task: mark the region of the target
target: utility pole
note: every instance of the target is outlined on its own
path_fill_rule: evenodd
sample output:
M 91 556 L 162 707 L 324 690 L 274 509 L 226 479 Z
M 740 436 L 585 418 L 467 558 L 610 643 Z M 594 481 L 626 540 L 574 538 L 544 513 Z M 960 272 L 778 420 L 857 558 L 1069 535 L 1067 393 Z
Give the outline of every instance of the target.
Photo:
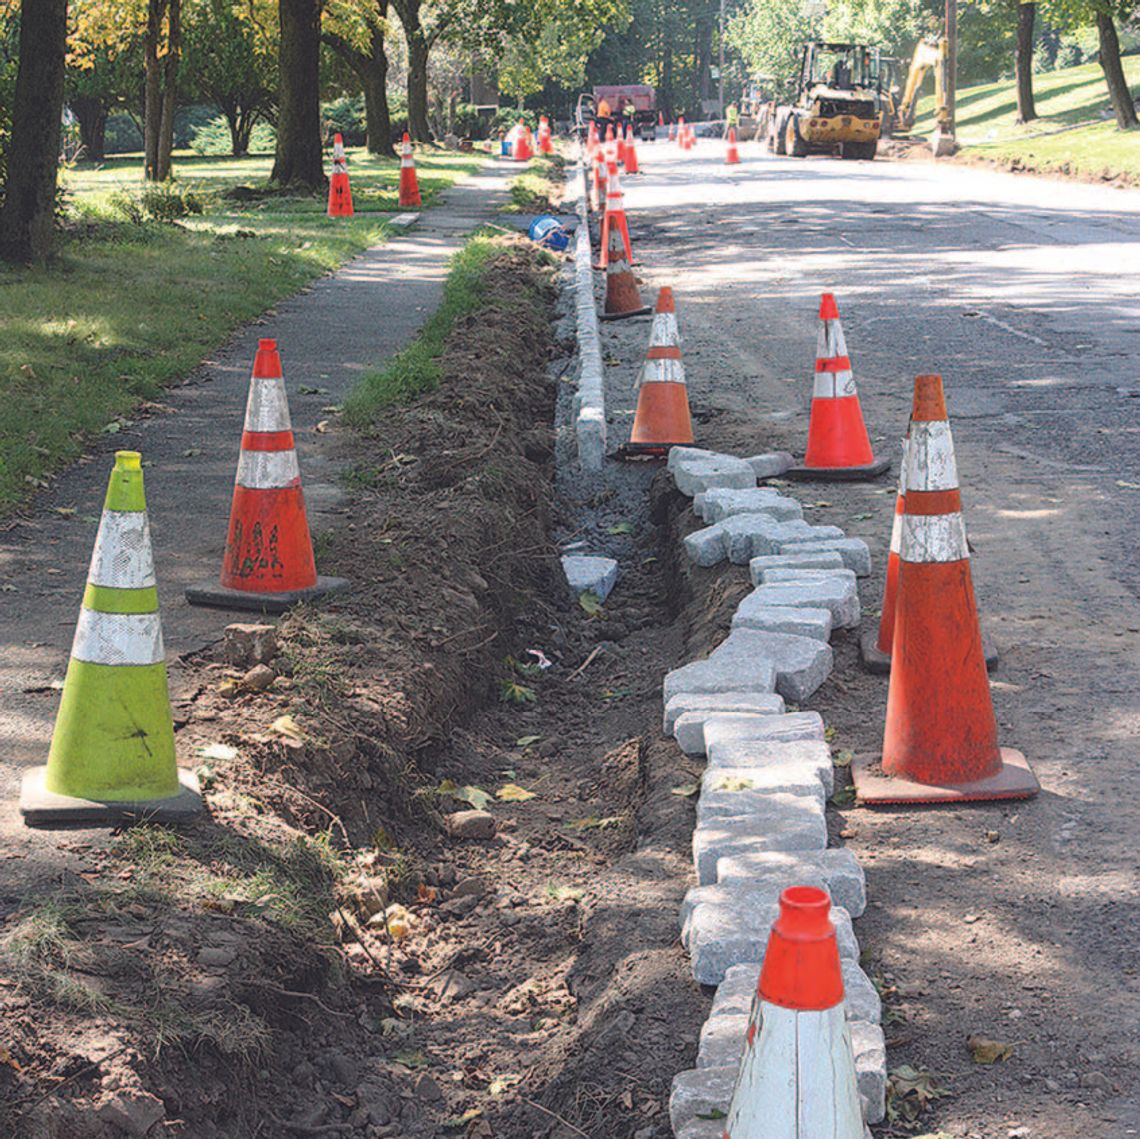
M 724 83 L 725 53 L 724 41 L 725 37 L 725 0 L 720 0 L 719 21 L 719 53 L 718 86 L 719 118 L 723 119 L 725 114 Z

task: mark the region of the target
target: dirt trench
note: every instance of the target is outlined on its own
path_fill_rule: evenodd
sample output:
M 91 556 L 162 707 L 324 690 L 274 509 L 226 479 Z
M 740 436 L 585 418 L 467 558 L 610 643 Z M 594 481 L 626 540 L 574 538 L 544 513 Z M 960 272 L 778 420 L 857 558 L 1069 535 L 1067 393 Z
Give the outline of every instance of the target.
M 485 282 L 486 303 L 450 336 L 438 388 L 387 414 L 366 437 L 339 440 L 354 499 L 344 525 L 319 537 L 321 565 L 354 581 L 348 598 L 280 621 L 277 650 L 259 672 L 220 643 L 171 672 L 181 762 L 201 765 L 209 816 L 181 832 L 143 826 L 119 833 L 109 849 L 62 840 L 75 863 L 49 892 L 5 902 L 0 940 L 0 1012 L 10 1029 L 0 1056 L 0 1131 L 24 1137 L 350 1135 L 357 1136 L 669 1136 L 667 1097 L 673 1073 L 691 1064 L 708 999 L 693 982 L 676 936 L 679 903 L 690 882 L 694 768 L 660 732 L 662 673 L 706 648 L 721 594 L 691 589 L 676 534 L 687 504 L 658 477 L 631 522 L 620 588 L 599 612 L 587 612 L 567 590 L 550 536 L 592 506 L 555 495 L 552 418 L 567 346 L 552 340 L 553 270 L 530 246 L 506 241 Z M 495 820 L 493 836 L 467 839 L 447 833 L 445 816 L 484 805 Z

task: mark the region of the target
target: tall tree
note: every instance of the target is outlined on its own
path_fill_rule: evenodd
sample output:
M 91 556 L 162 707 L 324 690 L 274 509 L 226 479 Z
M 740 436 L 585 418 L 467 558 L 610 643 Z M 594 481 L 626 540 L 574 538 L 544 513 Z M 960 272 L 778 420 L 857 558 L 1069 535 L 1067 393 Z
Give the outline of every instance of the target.
M 1017 97 L 1017 109 L 1016 122 L 1027 123 L 1037 118 L 1035 107 L 1033 85 L 1034 35 L 1036 12 L 1036 0 L 1020 0 L 1018 7 L 1017 45 L 1015 55 L 1015 66 Z
M 275 184 L 311 190 L 321 189 L 326 183 L 321 148 L 319 92 L 320 28 L 320 0 L 279 0 L 279 104 L 275 161 L 269 180 Z
M 171 176 L 174 116 L 177 100 L 177 82 L 181 48 L 181 0 L 148 0 L 144 49 L 145 69 L 144 156 L 145 179 L 155 181 L 164 181 Z
M 395 156 L 387 91 L 388 62 L 384 38 L 389 32 L 388 18 L 389 0 L 367 0 L 364 6 L 336 5 L 341 11 L 327 10 L 321 37 L 355 74 L 364 89 L 367 150 L 373 154 Z M 327 19 L 332 14 L 336 20 Z
M 1099 47 L 1099 60 L 1105 79 L 1118 128 L 1122 130 L 1131 130 L 1140 125 L 1134 100 L 1122 66 L 1119 40 L 1113 15 L 1113 6 L 1106 3 L 1096 5 L 1095 16 Z
M 431 50 L 438 39 L 451 27 L 459 13 L 459 7 L 448 3 L 429 5 L 422 0 L 391 0 L 403 26 L 408 55 L 407 68 L 407 85 L 409 134 L 417 141 L 430 141 L 432 136 L 428 115 L 428 62 Z M 479 15 L 477 10 L 472 14 L 477 21 Z
M 20 22 L 19 63 L 12 112 L 12 131 L 4 203 L 0 213 L 0 257 L 10 261 L 27 262 L 43 259 L 50 253 L 53 233 L 67 45 L 67 0 L 22 0 Z

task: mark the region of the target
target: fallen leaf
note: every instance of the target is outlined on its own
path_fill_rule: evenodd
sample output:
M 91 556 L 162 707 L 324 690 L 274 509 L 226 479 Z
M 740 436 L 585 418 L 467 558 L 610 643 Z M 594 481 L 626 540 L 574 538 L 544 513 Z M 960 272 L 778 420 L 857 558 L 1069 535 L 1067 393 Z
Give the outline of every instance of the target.
M 202 450 L 199 448 L 188 448 L 182 452 L 182 457 L 188 458 L 198 456 L 202 454 Z
M 988 1065 L 1011 1058 L 1014 1051 L 1013 1045 L 991 1039 L 978 1035 L 969 1035 L 966 1042 L 971 1052 L 973 1060 L 979 1064 Z
M 727 776 L 718 781 L 714 789 L 722 791 L 736 792 L 751 789 L 755 786 L 751 778 Z
M 1136 483 L 1123 480 L 1117 480 L 1116 485 L 1123 488 L 1132 489 L 1140 489 L 1140 483 Z
M 493 1096 L 498 1096 L 510 1088 L 518 1085 L 522 1081 L 522 1077 L 517 1074 L 506 1073 L 493 1078 L 488 1086 L 488 1092 Z
M 611 535 L 624 535 L 633 533 L 633 527 L 631 523 L 627 522 L 620 522 L 608 528 L 607 533 Z
M 392 1060 L 410 1069 L 422 1068 L 429 1065 L 429 1060 L 425 1053 L 419 1050 L 406 1049 L 393 1053 Z
M 438 894 L 437 889 L 422 883 L 417 887 L 417 901 L 427 904 L 431 904 L 436 901 Z
M 276 718 L 269 727 L 269 731 L 296 741 L 301 742 L 305 740 L 305 736 L 302 730 L 291 715 L 287 714 Z
M 389 935 L 393 940 L 398 942 L 408 936 L 415 923 L 415 918 L 404 906 L 397 904 L 391 904 L 385 911 L 386 928 Z
M 853 753 L 848 750 L 842 750 L 832 756 L 832 762 L 834 767 L 849 767 L 853 760 Z
M 102 429 L 102 433 L 107 434 L 115 434 L 121 432 L 121 424 L 117 421 L 113 421 L 106 424 Z
M 543 737 L 540 735 L 527 735 L 516 740 L 516 746 L 523 747 L 529 747 L 542 741 Z
M 67 517 L 74 516 L 77 512 L 77 507 L 53 507 L 53 511 L 62 516 Z
M 595 593 L 589 590 L 585 590 L 580 593 L 578 599 L 579 605 L 586 614 L 593 617 L 602 614 L 604 610 L 601 602 Z
M 557 886 L 552 883 L 548 883 L 546 890 L 547 896 L 553 900 L 559 901 L 572 900 L 580 900 L 584 895 L 583 889 L 566 886 Z
M 700 790 L 700 786 L 699 782 L 691 782 L 676 786 L 671 789 L 671 794 L 687 797 L 691 797 L 697 794 Z
M 578 830 L 603 829 L 621 823 L 621 816 L 613 816 L 601 818 L 594 816 L 589 816 L 584 818 L 570 821 L 566 825 L 572 829 Z
M 458 1130 L 465 1127 L 480 1117 L 482 1113 L 482 1109 L 475 1107 L 468 1110 L 461 1115 L 444 1120 L 440 1126 L 445 1130 Z
M 477 809 L 485 809 L 493 800 L 492 796 L 487 792 L 473 785 L 458 786 L 452 780 L 442 780 L 437 789 L 438 793 L 447 795 L 460 801 L 465 802 Z
M 512 802 L 522 802 L 531 799 L 535 797 L 535 793 L 527 790 L 515 783 L 507 783 L 496 791 L 496 797 L 503 801 Z
M 239 753 L 237 748 L 221 743 L 214 743 L 197 748 L 197 754 L 208 759 L 231 761 L 237 758 Z

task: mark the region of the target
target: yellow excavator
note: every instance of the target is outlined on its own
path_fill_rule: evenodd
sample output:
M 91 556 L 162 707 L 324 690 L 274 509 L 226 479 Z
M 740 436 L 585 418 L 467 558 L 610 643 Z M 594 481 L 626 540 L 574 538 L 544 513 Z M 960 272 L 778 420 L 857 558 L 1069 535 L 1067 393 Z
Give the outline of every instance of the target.
M 950 118 L 948 99 L 949 77 L 949 43 L 945 37 L 932 37 L 921 41 L 916 45 L 904 88 L 896 101 L 897 87 L 884 90 L 881 109 L 883 136 L 908 134 L 913 127 L 916 118 L 918 97 L 927 73 L 932 70 L 934 74 L 936 106 L 935 111 L 936 126 L 931 139 L 932 147 L 937 157 L 950 152 L 953 144 L 949 130 Z

